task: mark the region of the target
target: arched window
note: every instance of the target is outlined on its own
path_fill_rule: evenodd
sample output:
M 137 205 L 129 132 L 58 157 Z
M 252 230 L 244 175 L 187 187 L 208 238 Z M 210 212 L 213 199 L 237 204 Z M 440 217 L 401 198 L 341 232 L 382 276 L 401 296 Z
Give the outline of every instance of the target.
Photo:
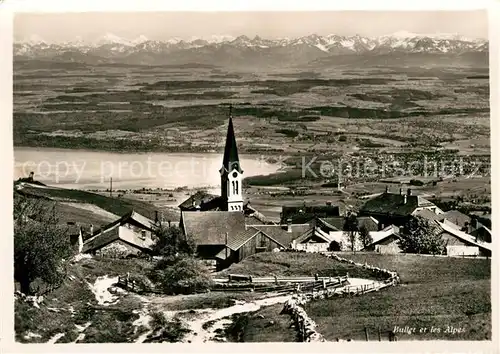
M 238 181 L 235 181 L 235 187 L 234 194 L 239 194 L 239 185 Z

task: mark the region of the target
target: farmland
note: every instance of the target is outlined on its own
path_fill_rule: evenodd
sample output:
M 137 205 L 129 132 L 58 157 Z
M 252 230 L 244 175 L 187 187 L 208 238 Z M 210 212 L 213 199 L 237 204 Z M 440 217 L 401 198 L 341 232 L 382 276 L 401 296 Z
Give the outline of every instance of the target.
M 223 131 L 230 102 L 234 105 L 235 127 L 242 151 L 279 151 L 289 154 L 311 151 L 345 152 L 361 150 L 404 151 L 406 145 L 419 146 L 454 146 L 455 141 L 473 146 L 475 151 L 488 151 L 489 117 L 489 84 L 482 68 L 430 69 L 381 68 L 377 70 L 348 68 L 333 70 L 304 71 L 289 69 L 281 71 L 238 72 L 217 68 L 153 67 L 128 66 L 123 67 L 77 66 L 57 69 L 57 63 L 49 69 L 34 70 L 18 63 L 15 70 L 14 83 L 14 128 L 16 145 L 89 148 L 105 150 L 174 151 L 218 151 L 221 147 L 218 138 Z M 339 139 L 340 133 L 348 139 Z M 119 132 L 129 132 L 122 137 Z

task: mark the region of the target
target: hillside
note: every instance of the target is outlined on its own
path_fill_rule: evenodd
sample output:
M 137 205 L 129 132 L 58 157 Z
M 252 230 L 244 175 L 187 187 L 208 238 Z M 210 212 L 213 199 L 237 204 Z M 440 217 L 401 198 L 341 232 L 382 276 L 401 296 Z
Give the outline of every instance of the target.
M 177 221 L 179 217 L 175 210 L 168 209 L 160 210 L 151 204 L 143 202 L 138 200 L 124 199 L 117 197 L 111 197 L 80 190 L 59 188 L 55 187 L 39 186 L 34 184 L 23 183 L 16 185 L 15 193 L 28 197 L 35 198 L 42 198 L 58 202 L 56 207 L 60 221 L 64 222 L 73 221 L 87 224 L 104 225 L 133 210 L 149 218 L 154 220 L 155 216 L 155 211 L 163 212 L 164 220 L 170 220 Z
M 352 298 L 329 299 L 310 303 L 306 306 L 306 312 L 318 323 L 318 330 L 329 340 L 340 338 L 358 340 L 365 340 L 365 326 L 369 332 L 372 340 L 376 340 L 378 328 L 381 330 L 382 340 L 387 340 L 388 333 L 397 326 L 401 328 L 416 328 L 417 332 L 396 334 L 400 340 L 491 340 L 491 261 L 484 259 L 463 259 L 414 255 L 348 254 L 342 256 L 357 262 L 364 262 L 376 266 L 396 270 L 400 276 L 401 285 L 387 290 Z M 429 328 L 426 333 L 418 332 L 420 328 Z M 446 332 L 454 327 L 458 332 Z M 432 332 L 431 327 L 441 329 Z

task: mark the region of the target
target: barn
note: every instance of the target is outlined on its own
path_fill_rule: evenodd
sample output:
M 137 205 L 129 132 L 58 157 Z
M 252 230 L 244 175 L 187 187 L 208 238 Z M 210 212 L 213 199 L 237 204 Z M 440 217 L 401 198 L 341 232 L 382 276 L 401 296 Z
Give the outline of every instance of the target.
M 197 254 L 200 258 L 213 261 L 218 269 L 222 269 L 247 257 L 259 252 L 268 252 L 278 249 L 287 248 L 284 244 L 274 238 L 267 233 L 255 227 L 245 225 L 245 212 L 213 211 L 196 212 L 188 211 L 184 211 L 181 215 L 180 227 L 187 236 L 192 237 L 196 245 Z

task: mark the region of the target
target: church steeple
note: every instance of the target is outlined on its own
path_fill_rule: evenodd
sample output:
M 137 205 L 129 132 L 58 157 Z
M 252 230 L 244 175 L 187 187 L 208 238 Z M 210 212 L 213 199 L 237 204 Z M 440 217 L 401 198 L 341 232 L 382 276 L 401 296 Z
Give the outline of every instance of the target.
M 243 172 L 241 169 L 239 160 L 237 147 L 235 135 L 233 126 L 232 117 L 232 105 L 230 105 L 229 110 L 229 121 L 227 133 L 224 153 L 223 162 L 223 168 L 229 171 L 236 167 L 239 173 Z
M 232 106 L 229 107 L 229 120 L 222 166 L 220 170 L 221 180 L 221 196 L 227 203 L 227 211 L 243 211 L 242 182 L 242 177 L 243 171 L 241 168 L 237 148 L 232 119 Z

